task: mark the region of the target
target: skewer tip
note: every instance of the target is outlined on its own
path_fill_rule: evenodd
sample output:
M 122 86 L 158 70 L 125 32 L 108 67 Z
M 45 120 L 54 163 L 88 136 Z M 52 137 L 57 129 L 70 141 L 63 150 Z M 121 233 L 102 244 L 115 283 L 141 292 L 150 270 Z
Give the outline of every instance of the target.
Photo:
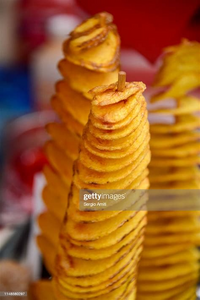
M 124 71 L 120 71 L 118 75 L 118 91 L 123 91 L 125 88 L 126 77 L 126 73 Z
M 105 26 L 106 21 L 106 17 L 105 13 L 101 13 L 100 16 L 100 23 L 101 27 Z

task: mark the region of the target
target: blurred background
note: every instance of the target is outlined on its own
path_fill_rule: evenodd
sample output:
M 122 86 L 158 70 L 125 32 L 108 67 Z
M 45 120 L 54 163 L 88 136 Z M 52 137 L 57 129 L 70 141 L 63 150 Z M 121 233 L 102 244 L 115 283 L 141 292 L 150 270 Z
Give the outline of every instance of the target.
M 0 258 L 10 258 L 23 261 L 31 247 L 27 242 L 31 228 L 30 224 L 35 212 L 37 197 L 35 187 L 43 167 L 47 162 L 42 150 L 43 143 L 48 137 L 44 129 L 45 125 L 57 118 L 50 108 L 50 98 L 54 91 L 54 84 L 60 77 L 56 66 L 62 55 L 62 42 L 73 28 L 90 15 L 102 11 L 107 11 L 114 15 L 114 22 L 117 26 L 121 37 L 122 47 L 121 57 L 122 69 L 127 72 L 127 80 L 141 80 L 150 86 L 159 63 L 159 59 L 164 47 L 181 42 L 182 38 L 200 41 L 200 5 L 199 0 L 183 1 L 161 0 L 126 0 L 122 1 L 106 0 L 97 1 L 81 0 L 0 0 L 0 171 Z M 29 254 L 29 258 L 33 259 L 33 253 Z

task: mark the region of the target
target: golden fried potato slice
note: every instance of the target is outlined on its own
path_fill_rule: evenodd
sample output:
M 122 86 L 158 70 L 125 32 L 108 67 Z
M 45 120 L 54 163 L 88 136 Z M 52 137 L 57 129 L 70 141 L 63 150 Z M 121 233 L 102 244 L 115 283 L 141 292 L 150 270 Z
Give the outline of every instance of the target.
M 198 249 L 194 248 L 190 248 L 190 249 L 184 251 L 171 255 L 165 256 L 167 257 L 162 257 L 151 259 L 145 259 L 143 258 L 140 263 L 140 266 L 145 267 L 161 267 L 165 265 L 175 265 L 180 263 L 189 262 L 194 262 L 198 261 L 200 257 Z
M 140 272 L 138 276 L 138 280 L 142 282 L 143 281 L 154 281 L 158 284 L 163 281 L 177 278 L 177 277 L 186 275 L 191 274 L 191 272 L 196 272 L 200 269 L 199 268 L 198 262 L 183 262 L 185 263 L 174 265 L 176 266 L 168 266 L 167 268 L 159 267 L 147 268 L 143 269 L 143 272 Z
M 66 126 L 68 130 L 69 130 L 74 133 L 79 137 L 83 136 L 82 135 L 83 129 L 84 126 L 81 123 L 74 119 L 70 113 L 64 109 L 64 108 L 61 102 L 61 101 L 62 100 L 55 96 L 53 96 L 53 98 L 51 100 L 51 104 L 53 108 L 59 116 Z
M 45 213 L 41 213 L 38 217 L 38 224 L 41 230 L 42 234 L 50 243 L 56 247 L 58 241 L 60 228 L 61 228 L 61 220 L 59 220 L 53 215 L 49 212 L 43 212 Z
M 83 298 L 90 298 L 100 296 L 104 297 L 105 294 L 109 293 L 118 288 L 128 280 L 131 276 L 134 278 L 134 269 L 130 269 L 124 276 L 118 279 L 119 280 L 112 283 L 112 280 L 108 286 L 106 287 L 104 286 L 103 288 L 92 291 L 93 290 L 92 288 L 76 287 L 71 286 L 66 284 L 65 281 L 60 279 L 59 282 L 62 287 L 67 290 L 66 294 L 70 295 L 70 293 L 74 297 L 78 299 Z
M 150 166 L 157 167 L 188 167 L 193 166 L 199 164 L 200 164 L 200 156 L 198 155 L 192 155 L 194 156 L 189 156 L 182 158 L 175 158 L 177 159 L 169 158 L 165 158 L 165 159 L 158 157 L 152 157 L 150 164 Z
M 190 249 L 191 245 L 186 243 L 182 243 L 180 242 L 179 244 L 167 245 L 156 245 L 156 247 L 146 246 L 143 251 L 142 254 L 143 259 L 152 259 L 153 262 L 155 260 L 153 259 L 161 258 L 179 253 L 182 251 L 184 251 Z
M 183 96 L 183 97 L 178 99 L 178 107 L 172 108 L 168 108 L 150 109 L 149 112 L 152 113 L 167 114 L 174 115 L 179 116 L 177 115 L 190 114 L 200 111 L 200 99 L 193 96 Z
M 62 180 L 58 174 L 48 165 L 45 165 L 43 171 L 44 174 L 49 187 L 52 190 L 56 190 L 58 194 L 62 196 L 63 195 L 68 195 L 69 189 L 69 185 L 66 185 Z
M 78 137 L 67 129 L 64 124 L 56 123 L 51 123 L 46 126 L 47 131 L 58 146 L 73 160 L 77 159 L 78 155 L 78 150 L 80 141 Z
M 79 176 L 75 173 L 74 179 L 74 183 L 78 188 L 99 189 L 106 189 L 104 188 L 113 189 L 132 189 L 137 188 L 137 189 L 141 188 L 139 186 L 141 182 L 141 180 L 144 180 L 148 174 L 148 172 L 146 169 L 146 167 L 150 160 L 150 152 L 148 152 L 146 156 L 143 159 L 141 163 L 136 166 L 134 172 L 130 172 L 130 173 L 126 178 L 126 180 L 123 178 L 117 181 L 112 182 L 103 184 L 97 184 L 93 182 L 87 184 L 81 180 Z
M 38 235 L 36 238 L 37 242 L 37 244 L 42 254 L 44 260 L 45 266 L 50 274 L 54 274 L 55 270 L 55 261 L 57 249 L 56 249 L 55 245 L 54 245 L 46 238 L 42 235 Z
M 81 293 L 81 292 L 90 294 L 92 292 L 103 291 L 109 292 L 109 287 L 111 287 L 111 289 L 115 289 L 117 287 L 122 284 L 123 281 L 127 279 L 130 275 L 134 278 L 135 278 L 135 263 L 133 259 L 129 264 L 128 264 L 113 277 L 111 278 L 107 281 L 105 281 L 97 285 L 87 287 L 83 287 L 76 285 L 76 286 L 68 284 L 69 283 L 64 282 L 64 280 L 62 281 L 64 286 L 69 290 L 75 292 Z
M 173 83 L 182 73 L 186 72 L 199 72 L 200 59 L 199 56 L 200 47 L 198 42 L 190 42 L 186 40 L 183 40 L 183 41 L 180 45 L 168 47 L 165 51 L 166 55 L 165 55 L 163 60 L 163 64 L 161 68 L 157 74 L 156 79 L 154 83 L 155 86 L 167 86 Z
M 195 218 L 192 216 L 187 216 L 177 219 L 173 218 L 169 219 L 158 220 L 150 223 L 147 228 L 146 231 L 148 235 L 156 235 L 168 233 L 180 233 L 195 232 L 199 230 L 200 228 L 200 223 L 198 219 L 199 218 Z
M 126 298 L 124 299 L 131 300 L 135 300 L 136 298 L 136 293 L 137 289 L 136 284 L 134 281 L 130 281 L 130 283 L 126 290 L 126 291 L 123 296 L 124 297 Z
M 117 82 L 110 85 L 101 86 L 93 88 L 90 92 L 94 97 L 92 102 L 93 106 L 105 106 L 118 103 L 122 101 L 127 99 L 133 95 L 134 95 L 138 93 L 140 94 L 137 96 L 141 96 L 143 100 L 142 92 L 145 90 L 146 86 L 143 82 L 127 82 L 126 81 L 125 86 L 123 91 L 118 91 L 118 82 Z
M 93 96 L 87 91 L 91 90 L 94 86 L 97 86 L 105 84 L 110 84 L 117 81 L 118 74 L 119 70 L 119 68 L 111 72 L 103 73 L 92 71 L 77 65 L 72 64 L 71 62 L 66 59 L 62 59 L 58 64 L 58 68 L 63 77 L 67 79 L 68 82 L 72 89 L 81 93 L 87 98 L 91 100 L 92 100 Z
M 150 246 L 154 246 L 168 244 L 176 244 L 178 239 L 180 243 L 187 243 L 191 245 L 191 246 L 196 245 L 198 246 L 200 243 L 200 235 L 199 231 L 196 232 L 192 231 L 192 232 L 169 234 L 165 234 L 165 236 L 159 236 L 159 238 L 158 240 L 158 236 L 154 235 L 155 236 L 146 236 L 145 243 L 145 245 Z
M 92 276 L 72 277 L 66 277 L 65 280 L 66 283 L 73 286 L 87 287 L 98 286 L 103 283 L 106 287 L 108 285 L 109 281 L 114 280 L 118 277 L 118 275 L 123 273 L 125 268 L 131 263 L 133 262 L 136 264 L 133 266 L 133 270 L 136 268 L 140 255 L 142 251 L 142 247 L 138 245 L 138 248 L 136 252 L 134 257 L 132 256 L 133 252 L 128 253 L 124 258 L 120 260 L 114 265 L 110 268 L 98 274 Z
M 79 53 L 80 51 L 84 51 L 97 46 L 103 42 L 107 37 L 110 29 L 109 26 L 102 26 L 104 27 L 95 28 L 90 32 L 86 35 L 83 35 L 75 37 L 70 40 L 69 47 L 69 51 L 73 52 L 72 53 L 76 52 Z
M 129 252 L 110 267 L 105 269 L 101 272 L 95 272 L 92 276 L 90 275 L 85 274 L 82 276 L 69 276 L 66 274 L 66 270 L 61 269 L 58 265 L 58 267 L 59 279 L 66 283 L 68 285 L 72 286 L 72 288 L 75 286 L 86 287 L 84 288 L 94 287 L 94 289 L 100 285 L 105 287 L 109 285 L 109 281 L 115 278 L 115 279 L 118 278 L 122 277 L 117 275 L 122 275 L 126 272 L 126 268 L 129 264 L 133 263 L 132 268 L 132 272 L 135 273 L 137 269 L 137 264 L 142 250 L 141 241 L 137 240 L 137 245 L 135 244 L 132 248 L 130 252 Z M 61 250 L 59 260 L 60 258 L 62 263 L 63 263 L 67 262 L 68 258 L 67 258 L 62 255 L 62 251 Z M 84 264 L 83 260 L 81 264 L 80 262 L 80 268 L 81 273 L 79 272 L 77 273 L 82 274 L 82 268 Z M 98 270 L 100 269 L 99 264 L 97 268 Z M 134 254 L 135 258 L 134 260 L 133 256 Z
M 171 63 L 177 63 L 178 60 L 180 67 L 187 68 L 188 66 L 186 65 L 182 66 L 183 58 L 184 60 L 184 62 L 188 62 L 189 59 L 193 61 L 194 59 L 193 55 L 196 57 L 195 62 L 200 60 L 199 55 L 200 46 L 198 42 L 194 41 L 190 41 L 185 38 L 184 37 L 181 41 L 181 43 L 177 45 L 169 46 L 165 48 L 165 52 L 170 54 L 170 56 L 165 58 L 171 61 Z M 188 56 L 184 56 L 183 54 L 188 54 Z M 199 64 L 197 67 L 198 67 L 199 70 Z
M 194 132 L 196 131 L 192 132 L 186 132 L 175 134 L 153 134 L 152 132 L 150 143 L 151 149 L 156 149 L 169 148 L 178 146 L 183 145 L 187 143 L 193 142 L 199 140 L 200 140 L 200 132 Z
M 84 142 L 86 140 L 88 144 L 97 149 L 102 150 L 102 152 L 109 151 L 114 151 L 118 150 L 122 151 L 122 157 L 126 155 L 123 154 L 126 153 L 127 149 L 135 143 L 137 138 L 141 135 L 143 130 L 144 130 L 148 127 L 149 129 L 149 123 L 148 125 L 147 119 L 143 118 L 141 121 L 140 126 L 139 126 L 129 135 L 123 138 L 121 138 L 117 140 L 103 140 L 99 138 L 94 137 L 91 133 L 87 131 L 83 133 L 84 137 L 83 138 Z
M 200 183 L 198 179 L 193 180 L 195 179 L 188 181 L 189 182 L 184 182 L 184 184 L 181 183 L 183 182 L 178 183 L 180 182 L 175 182 L 174 184 L 174 188 L 181 189 L 179 188 L 184 189 L 200 189 Z
M 150 183 L 148 177 L 147 177 L 138 185 L 137 189 L 139 189 L 144 190 L 149 189 Z M 133 188 L 131 183 L 130 188 L 131 189 L 135 188 L 134 187 Z
M 129 97 L 115 103 L 111 105 L 107 105 L 103 106 L 93 105 L 91 110 L 91 114 L 97 119 L 96 122 L 102 123 L 102 126 L 95 126 L 100 128 L 104 125 L 111 125 L 115 126 L 115 123 L 119 123 L 119 122 L 123 124 L 125 118 L 126 119 L 132 112 L 132 118 L 135 118 L 140 112 L 141 106 L 146 108 L 146 104 L 144 100 L 144 99 L 139 92 L 135 94 L 137 95 L 132 95 Z M 95 124 L 94 120 L 93 123 Z
M 51 141 L 50 141 L 45 144 L 45 152 L 49 161 L 53 166 L 56 170 L 61 176 L 63 180 L 69 187 L 72 179 L 73 161 L 60 149 Z
M 104 237 L 98 240 L 94 241 L 80 241 L 74 240 L 68 236 L 70 242 L 75 245 L 80 246 L 91 249 L 102 249 L 114 245 L 122 240 L 126 235 L 135 230 L 136 234 L 136 236 L 139 231 L 136 224 L 140 224 L 139 223 L 143 218 L 146 222 L 146 211 L 139 211 L 134 218 L 131 219 L 127 222 L 121 227 L 116 230 L 111 234 Z
M 79 172 L 79 177 L 83 182 L 88 183 L 101 184 L 105 184 L 117 181 L 126 177 L 135 170 L 137 166 L 143 163 L 144 163 L 146 156 L 148 161 L 150 158 L 149 146 L 147 146 L 139 155 L 132 164 L 127 166 L 122 169 L 116 171 L 110 172 L 100 172 L 92 170 L 86 167 L 79 161 L 77 161 L 77 165 Z M 135 173 L 135 177 L 140 175 Z
M 173 81 L 173 83 L 169 89 L 156 95 L 151 98 L 151 103 L 154 103 L 161 100 L 169 98 L 180 98 L 184 96 L 190 91 L 199 87 L 200 85 L 200 73 L 189 72 L 184 74 L 181 74 L 179 78 L 178 77 L 174 83 Z
M 94 126 L 100 129 L 104 129 L 108 130 L 117 129 L 125 126 L 125 125 L 130 123 L 133 119 L 137 117 L 140 112 L 141 108 L 142 107 L 146 107 L 146 103 L 138 96 L 139 97 L 134 96 L 130 96 L 127 100 L 124 100 L 112 105 L 102 106 L 93 106 L 92 110 L 91 111 L 92 118 L 90 118 L 91 121 Z
M 67 249 L 68 253 L 70 256 L 84 259 L 89 259 L 94 260 L 103 259 L 109 257 L 110 257 L 119 251 L 125 246 L 129 244 L 139 236 L 142 236 L 144 233 L 145 220 L 141 220 L 138 225 L 139 233 L 137 233 L 137 236 L 135 231 L 133 231 L 128 234 L 120 241 L 115 245 L 106 248 L 100 249 L 91 249 L 85 248 L 77 246 L 72 244 L 67 241 L 65 243 L 65 248 Z
M 104 296 L 106 300 L 110 300 L 114 299 L 116 300 L 120 300 L 123 295 L 126 291 L 126 289 L 129 285 L 129 282 L 132 280 L 130 279 L 128 280 L 118 288 L 111 292 L 107 294 L 104 294 Z M 78 299 L 76 298 L 69 298 L 69 293 L 65 294 L 66 292 L 66 290 L 65 289 L 61 289 L 60 285 L 58 290 L 57 284 L 56 284 L 53 279 L 54 286 L 55 284 L 54 292 L 55 296 L 60 300 L 64 300 L 69 299 L 67 300 Z M 95 297 L 88 298 L 91 300 L 102 300 L 102 295 Z M 70 296 L 74 295 L 71 292 Z
M 167 280 L 161 282 L 147 281 L 142 281 L 141 284 L 139 282 L 138 287 L 139 291 L 144 292 L 164 291 L 162 292 L 165 293 L 165 291 L 176 287 L 184 284 L 191 281 L 191 280 L 195 280 L 194 281 L 198 279 L 198 273 L 196 272 L 189 274 L 175 278 Z
M 88 116 L 90 111 L 90 107 L 91 105 L 89 100 L 87 99 L 81 94 L 75 91 L 71 88 L 70 87 L 66 80 L 62 80 L 56 83 L 56 95 L 60 100 L 64 109 L 71 114 L 73 118 L 83 125 L 87 124 Z
M 72 287 L 65 284 L 65 288 L 70 291 L 71 291 L 71 289 L 74 294 L 76 289 L 79 294 L 81 298 L 85 296 L 81 294 L 81 290 L 84 289 L 84 291 L 86 291 L 88 290 L 88 293 L 91 297 L 93 295 L 98 296 L 96 295 L 100 296 L 101 294 L 104 298 L 105 293 L 109 293 L 113 291 L 114 290 L 119 287 L 126 282 L 128 278 L 130 278 L 131 275 L 134 279 L 133 271 L 131 269 L 124 277 L 119 279 L 119 280 L 112 283 L 112 279 L 110 285 L 108 282 L 108 286 L 106 288 L 99 290 L 98 291 L 98 286 L 96 293 L 91 294 L 90 290 L 94 290 L 90 287 L 88 288 Z M 101 288 L 100 285 L 99 288 Z
M 145 106 L 142 106 L 139 114 L 126 126 L 115 130 L 111 130 L 107 131 L 94 127 L 91 121 L 88 122 L 88 131 L 92 133 L 96 138 L 99 138 L 103 140 L 110 140 L 119 139 L 125 137 L 126 137 L 135 131 L 138 126 L 140 126 L 142 119 L 147 119 L 147 112 Z
M 178 147 L 171 148 L 166 149 L 162 149 L 156 150 L 157 149 L 152 149 L 152 155 L 157 157 L 161 156 L 159 157 L 185 157 L 198 154 L 199 152 L 200 154 L 200 142 L 196 141 L 198 142 L 192 142 L 188 144 L 182 145 Z
M 142 144 L 144 141 L 149 140 L 149 125 L 147 121 L 144 127 L 143 127 L 141 131 L 138 129 L 137 128 L 135 132 L 136 136 L 133 142 L 129 147 L 118 150 L 111 151 L 107 150 L 101 150 L 97 148 L 96 148 L 89 143 L 88 143 L 87 139 L 84 139 L 83 142 L 85 148 L 91 153 L 102 158 L 108 158 L 117 159 L 126 157 L 126 156 L 131 154 L 135 151 L 137 150 L 138 146 Z
M 171 299 L 173 300 L 196 300 L 196 285 L 198 284 L 194 283 L 193 282 L 192 280 L 191 283 L 189 287 L 190 288 L 185 289 L 181 294 L 177 295 L 176 296 Z
M 80 162 L 86 167 L 87 167 L 88 165 L 89 169 L 94 170 L 100 172 L 110 172 L 117 171 L 124 168 L 125 167 L 132 164 L 133 162 L 137 160 L 138 156 L 146 149 L 149 143 L 150 135 L 149 135 L 143 143 L 138 144 L 138 148 L 133 152 L 132 153 L 121 158 L 103 158 L 98 156 L 91 153 L 82 145 L 79 157 Z
M 143 300 L 150 299 L 161 300 L 174 299 L 178 299 L 185 300 L 188 298 L 184 298 L 185 289 L 187 292 L 187 288 L 190 288 L 195 285 L 196 280 L 190 280 L 190 281 L 184 284 L 185 285 L 180 285 L 177 287 L 167 290 L 163 293 L 163 292 L 143 293 L 141 294 L 139 299 L 145 299 Z
M 123 259 L 131 252 L 133 256 L 136 252 L 141 243 L 141 239 L 140 241 L 136 240 L 122 248 L 121 251 L 116 253 L 111 257 L 103 259 L 96 260 L 94 265 L 94 261 L 90 260 L 84 260 L 79 258 L 71 257 L 64 251 L 64 241 L 60 248 L 59 247 L 57 258 L 55 259 L 59 259 L 60 263 L 59 267 L 57 268 L 62 268 L 62 264 L 66 265 L 67 263 L 68 267 L 63 272 L 63 276 L 61 272 L 59 275 L 60 280 L 61 278 L 65 279 L 67 277 L 65 276 L 73 277 L 88 276 L 92 276 L 101 273 L 115 265 L 117 262 Z
M 172 124 L 152 124 L 150 130 L 150 132 L 154 134 L 154 133 L 158 134 L 163 133 L 161 134 L 170 133 L 181 133 L 185 131 L 188 131 L 200 128 L 200 121 L 199 117 L 191 115 L 182 115 L 184 116 L 179 116 L 179 122 Z
M 147 292 L 144 291 L 140 293 L 139 299 L 144 300 L 148 299 L 165 300 L 169 300 L 167 299 L 174 300 L 191 300 L 191 292 L 195 293 L 194 292 L 194 286 L 196 285 L 196 281 L 198 281 L 193 277 L 191 277 L 191 280 L 186 281 L 188 282 L 183 282 L 182 286 L 180 283 L 177 287 L 176 287 L 162 291 L 158 290 L 159 291 L 150 291 L 152 292 L 146 291 Z
M 40 280 L 33 283 L 31 283 L 30 290 L 30 294 L 31 300 L 42 300 L 46 299 L 51 300 L 55 300 L 53 293 L 53 291 L 52 284 L 50 280 Z
M 128 114 L 126 118 L 125 117 L 122 121 L 115 123 L 111 123 L 103 122 L 97 119 L 92 115 L 90 115 L 90 119 L 93 126 L 100 129 L 107 130 L 114 130 L 119 129 L 126 126 L 130 124 L 130 123 L 134 118 L 134 116 L 132 112 Z
M 157 212 L 153 212 L 153 211 L 148 213 L 148 219 L 149 221 L 153 221 L 160 220 L 160 218 L 176 218 L 188 216 L 199 217 L 200 215 L 200 211 L 192 211 L 186 210 L 188 211 L 161 211 L 158 216 Z
M 69 39 L 64 42 L 63 47 L 65 58 L 74 64 L 79 65 L 88 69 L 96 71 L 105 72 L 114 71 L 118 67 L 119 61 L 119 57 L 120 39 L 115 26 L 113 24 L 106 38 L 103 42 L 96 46 L 88 49 L 84 51 L 78 52 L 78 53 L 71 48 L 70 43 L 71 45 L 71 40 Z
M 187 55 L 190 53 L 185 53 L 185 58 L 187 59 L 187 63 L 183 63 L 184 56 L 183 56 L 178 59 L 182 61 L 181 63 L 174 60 L 174 58 L 168 56 L 164 57 L 164 63 L 163 65 L 157 74 L 153 85 L 156 86 L 162 87 L 167 86 L 171 84 L 175 81 L 181 76 L 183 72 L 187 72 L 192 73 L 190 72 L 198 73 L 199 71 L 199 66 L 198 66 L 200 62 L 198 59 L 198 54 L 193 51 L 193 54 L 191 51 L 191 55 Z
M 51 214 L 55 215 L 56 218 L 60 220 L 63 220 L 65 212 L 68 202 L 68 194 L 64 194 L 62 195 L 55 190 L 54 190 L 48 185 L 43 189 L 42 196 L 42 197 L 47 209 L 49 210 Z
M 70 35 L 72 39 L 81 36 L 86 35 L 91 32 L 95 29 L 101 27 L 102 25 L 102 18 L 103 20 L 104 25 L 106 25 L 112 23 L 113 19 L 113 16 L 110 14 L 106 12 L 101 12 L 88 19 L 87 19 L 84 21 L 71 32 Z
M 191 180 L 182 181 L 178 181 L 162 183 L 159 183 L 159 185 L 152 182 L 151 184 L 151 188 L 154 189 L 186 189 L 199 189 L 200 187 L 199 181 L 196 179 L 189 179 Z
M 88 223 L 77 223 L 73 221 L 70 219 L 70 215 L 68 215 L 67 223 L 65 225 L 65 229 L 68 235 L 72 238 L 78 241 L 94 241 L 104 237 L 110 234 L 122 226 L 136 215 L 137 212 L 133 211 L 123 211 L 117 215 L 106 220 L 100 222 Z
M 190 166 L 192 167 L 173 167 L 173 169 L 171 168 L 162 168 L 162 175 L 161 173 L 159 170 L 159 169 L 151 167 L 150 169 L 151 171 L 150 179 L 151 183 L 169 182 L 176 181 L 183 181 L 191 179 L 199 178 L 200 180 L 200 171 L 198 167 L 195 167 L 197 168 Z

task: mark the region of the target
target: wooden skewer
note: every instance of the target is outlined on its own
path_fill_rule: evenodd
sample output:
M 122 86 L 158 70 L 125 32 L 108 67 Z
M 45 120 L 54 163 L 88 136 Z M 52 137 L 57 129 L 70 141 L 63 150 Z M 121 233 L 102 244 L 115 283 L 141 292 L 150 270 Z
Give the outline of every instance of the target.
M 106 21 L 106 17 L 105 13 L 101 13 L 100 16 L 100 26 L 103 27 L 105 26 Z
M 126 73 L 124 71 L 120 71 L 118 75 L 118 91 L 123 91 L 125 88 L 126 77 Z

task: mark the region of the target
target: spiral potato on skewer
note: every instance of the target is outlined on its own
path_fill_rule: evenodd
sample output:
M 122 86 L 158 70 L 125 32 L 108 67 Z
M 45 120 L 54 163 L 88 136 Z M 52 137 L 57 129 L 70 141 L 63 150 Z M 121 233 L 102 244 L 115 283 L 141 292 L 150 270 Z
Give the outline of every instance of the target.
M 154 115 L 154 118 L 159 117 L 159 120 L 150 126 L 151 138 L 150 146 L 152 155 L 152 159 L 150 165 L 150 185 L 151 189 L 186 189 L 200 190 L 200 170 L 198 166 L 200 159 L 199 155 L 200 151 L 200 131 L 199 133 L 200 121 L 199 115 L 200 109 L 200 99 L 198 96 L 198 89 L 200 86 L 200 44 L 196 42 L 191 42 L 184 40 L 180 45 L 167 48 L 165 52 L 163 63 L 156 77 L 155 86 L 164 89 L 151 98 L 151 102 L 158 105 L 150 110 L 150 114 Z M 138 294 L 137 299 L 142 300 L 149 299 L 167 300 L 178 299 L 196 299 L 196 285 L 199 275 L 199 252 L 196 247 L 200 242 L 200 230 L 199 211 L 170 211 L 148 212 L 148 225 L 146 231 L 146 235 L 142 257 L 139 270 L 138 287 Z M 192 198 L 188 198 L 188 203 L 192 202 Z
M 112 22 L 113 18 L 109 13 L 100 13 L 80 24 L 70 35 L 63 45 L 64 58 L 59 62 L 58 67 L 63 79 L 58 82 L 55 87 L 55 94 L 52 98 L 51 102 L 53 108 L 60 118 L 62 122 L 47 124 L 47 130 L 52 139 L 45 146 L 45 151 L 51 166 L 45 166 L 44 173 L 47 183 L 43 191 L 43 199 L 47 210 L 39 216 L 38 221 L 41 233 L 37 238 L 38 244 L 43 256 L 45 264 L 49 272 L 53 275 L 54 267 L 53 269 L 60 225 L 64 216 L 65 209 L 67 205 L 69 189 L 72 178 L 72 168 L 74 160 L 78 158 L 78 149 L 84 126 L 87 122 L 90 109 L 92 96 L 87 92 L 96 86 L 104 84 L 109 84 L 117 80 L 119 65 L 119 54 L 120 40 L 115 26 Z M 51 252 L 47 250 L 51 248 Z
M 79 156 L 74 165 L 74 172 L 68 200 L 68 205 L 58 241 L 59 246 L 55 264 L 53 280 L 46 282 L 38 282 L 34 290 L 38 300 L 45 289 L 53 291 L 54 299 L 64 300 L 73 299 L 92 299 L 96 300 L 105 299 L 115 300 L 120 299 L 135 299 L 137 270 L 143 245 L 144 231 L 146 224 L 146 211 L 145 207 L 148 196 L 144 193 L 130 206 L 125 202 L 122 210 L 112 210 L 114 209 L 91 211 L 80 211 L 79 206 L 79 195 L 80 189 L 86 189 L 92 191 L 105 189 L 109 191 L 123 189 L 145 191 L 149 186 L 147 166 L 150 160 L 149 139 L 149 126 L 147 118 L 146 103 L 142 93 L 146 86 L 140 82 L 132 83 L 125 83 L 124 91 L 118 90 L 118 83 L 95 88 L 91 92 L 93 96 L 91 112 L 81 140 Z

